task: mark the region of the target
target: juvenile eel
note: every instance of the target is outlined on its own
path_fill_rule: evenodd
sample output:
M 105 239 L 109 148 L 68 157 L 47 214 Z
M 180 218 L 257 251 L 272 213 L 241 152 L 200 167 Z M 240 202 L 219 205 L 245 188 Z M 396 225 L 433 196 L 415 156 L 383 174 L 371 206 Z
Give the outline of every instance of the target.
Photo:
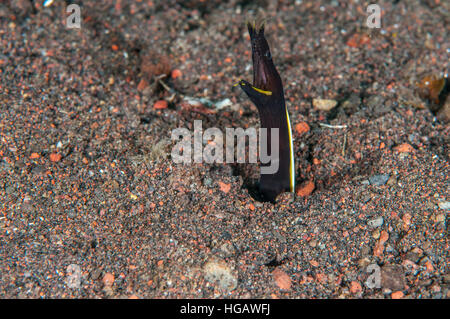
M 264 35 L 264 23 L 258 26 L 254 23 L 249 22 L 247 25 L 250 36 L 252 49 L 253 71 L 253 85 L 244 80 L 240 80 L 239 85 L 258 109 L 261 124 L 261 128 L 267 128 L 268 133 L 265 145 L 259 145 L 266 148 L 266 154 L 271 154 L 271 129 L 278 128 L 279 132 L 278 144 L 279 154 L 279 163 L 278 170 L 274 173 L 270 173 L 266 174 L 261 171 L 259 183 L 259 190 L 264 199 L 274 202 L 277 196 L 284 191 L 294 192 L 295 186 L 295 175 L 292 136 L 289 115 L 286 106 L 281 78 L 275 67 L 271 55 L 269 47 Z M 263 166 L 269 166 L 269 164 L 260 164 Z

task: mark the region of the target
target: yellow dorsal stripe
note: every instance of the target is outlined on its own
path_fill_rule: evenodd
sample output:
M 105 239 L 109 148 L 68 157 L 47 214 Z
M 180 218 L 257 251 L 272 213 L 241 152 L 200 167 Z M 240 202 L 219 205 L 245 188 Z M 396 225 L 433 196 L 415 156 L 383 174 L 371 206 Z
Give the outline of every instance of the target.
M 271 96 L 269 95 L 272 95 L 272 92 L 271 91 L 267 91 L 257 88 L 253 86 L 252 87 L 253 89 L 263 94 Z
M 293 145 L 292 134 L 289 116 L 289 114 L 286 105 L 286 114 L 288 129 L 289 136 L 290 150 L 290 161 L 289 165 L 290 179 L 290 192 L 294 192 L 295 190 L 295 175 L 294 160 L 294 156 L 293 151 L 294 153 Z
M 254 90 L 261 93 L 269 96 L 273 94 L 272 93 L 271 91 L 266 91 L 253 86 L 251 86 Z M 240 85 L 244 86 L 245 84 L 245 82 L 241 81 L 237 83 L 232 86 L 234 87 L 238 85 Z

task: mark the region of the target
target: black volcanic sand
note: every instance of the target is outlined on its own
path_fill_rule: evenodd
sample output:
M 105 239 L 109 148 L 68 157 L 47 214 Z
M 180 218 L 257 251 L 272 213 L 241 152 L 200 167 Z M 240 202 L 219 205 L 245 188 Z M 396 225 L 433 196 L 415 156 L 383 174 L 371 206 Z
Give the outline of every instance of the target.
M 106 1 L 81 1 L 81 29 L 66 29 L 66 8 L 63 0 L 44 7 L 42 0 L 0 1 L 0 272 L 0 298 L 450 298 L 448 262 L 449 162 L 448 87 L 438 91 L 439 98 L 418 88 L 426 75 L 442 80 L 449 68 L 449 1 L 377 1 L 382 9 L 381 30 L 366 27 L 366 1 Z M 282 77 L 293 129 L 298 195 L 283 194 L 275 204 L 259 201 L 255 188 L 258 165 L 218 164 L 175 164 L 171 159 L 171 129 L 182 127 L 192 129 L 194 120 L 202 120 L 203 127 L 258 127 L 257 110 L 235 84 L 242 78 L 252 80 L 251 49 L 244 20 L 259 14 L 267 17 L 266 33 L 276 65 Z M 337 106 L 328 112 L 313 108 L 313 99 L 337 100 Z M 379 286 L 366 285 L 370 267 L 382 278 Z

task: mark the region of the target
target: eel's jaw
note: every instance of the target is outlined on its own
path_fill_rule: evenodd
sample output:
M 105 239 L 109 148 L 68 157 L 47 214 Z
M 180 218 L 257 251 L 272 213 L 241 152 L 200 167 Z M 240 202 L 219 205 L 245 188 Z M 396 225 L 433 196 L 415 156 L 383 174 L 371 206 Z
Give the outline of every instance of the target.
M 282 93 L 282 88 L 281 79 L 270 56 L 270 51 L 268 43 L 264 35 L 264 22 L 248 22 L 247 25 L 250 37 L 252 50 L 253 72 L 253 86 L 265 91 L 278 92 Z M 268 53 L 270 57 L 266 57 Z
M 259 88 L 263 90 L 267 90 L 270 91 L 271 89 L 269 86 L 267 67 L 261 59 L 262 58 L 258 58 L 254 59 L 254 86 Z
M 252 39 L 259 35 L 264 35 L 265 21 L 266 20 L 251 20 L 247 21 L 247 26 L 249 34 L 251 38 Z

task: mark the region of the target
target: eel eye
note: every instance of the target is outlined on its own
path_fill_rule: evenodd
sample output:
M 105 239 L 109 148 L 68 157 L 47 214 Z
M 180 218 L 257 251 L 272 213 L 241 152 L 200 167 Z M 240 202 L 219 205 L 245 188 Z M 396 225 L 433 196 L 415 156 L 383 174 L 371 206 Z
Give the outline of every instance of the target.
M 272 56 L 271 55 L 270 51 L 266 51 L 266 53 L 264 55 L 266 58 L 271 59 Z

